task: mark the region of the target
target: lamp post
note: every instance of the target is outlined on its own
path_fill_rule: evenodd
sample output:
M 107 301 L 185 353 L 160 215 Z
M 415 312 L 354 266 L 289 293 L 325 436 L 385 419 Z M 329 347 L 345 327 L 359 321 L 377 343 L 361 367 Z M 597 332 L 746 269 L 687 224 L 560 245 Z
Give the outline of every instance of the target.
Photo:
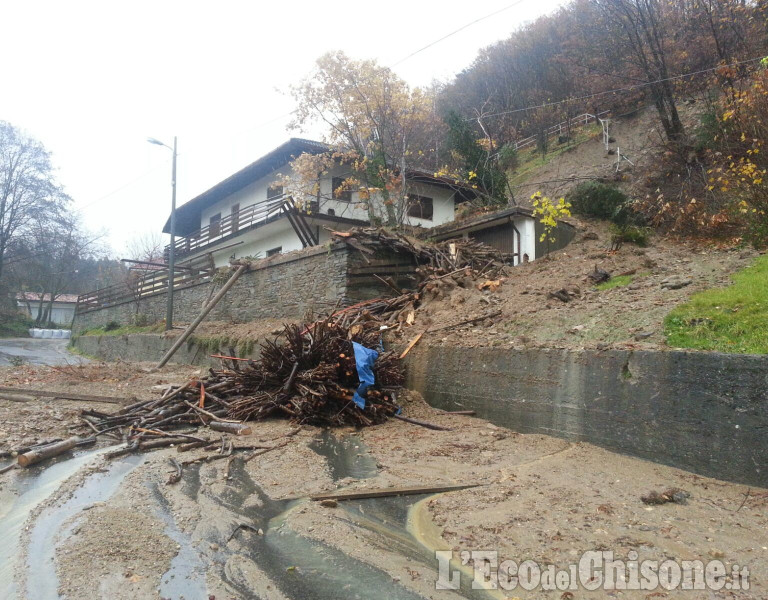
M 147 141 L 152 144 L 163 146 L 171 150 L 173 154 L 172 165 L 172 202 L 170 222 L 170 244 L 168 260 L 168 268 L 169 272 L 168 279 L 167 304 L 165 327 L 166 331 L 172 330 L 173 324 L 173 293 L 175 274 L 175 243 L 176 221 L 176 181 L 177 159 L 177 139 L 174 135 L 172 147 L 154 138 L 148 138 Z

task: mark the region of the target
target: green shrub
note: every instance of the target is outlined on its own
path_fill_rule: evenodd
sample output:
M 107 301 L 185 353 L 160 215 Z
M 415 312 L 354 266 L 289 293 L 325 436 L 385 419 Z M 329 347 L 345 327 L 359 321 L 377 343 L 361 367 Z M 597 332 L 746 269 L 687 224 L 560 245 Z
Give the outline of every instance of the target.
M 567 200 L 571 203 L 573 213 L 608 220 L 620 221 L 627 219 L 631 212 L 628 208 L 629 200 L 628 196 L 616 187 L 596 181 L 592 181 L 579 184 L 567 194 Z
M 105 332 L 119 329 L 121 326 L 119 322 L 112 320 L 114 321 L 110 321 L 104 325 L 103 330 Z
M 695 148 L 697 152 L 709 149 L 715 148 L 718 136 L 721 132 L 720 121 L 715 110 L 711 109 L 704 113 L 700 117 L 700 121 L 699 125 L 694 132 Z
M 623 226 L 613 225 L 611 228 L 613 243 L 620 242 L 632 243 L 644 248 L 649 245 L 650 228 L 633 225 L 627 225 Z
M 2 312 L 0 315 L 0 337 L 29 337 L 28 329 L 35 327 L 34 320 L 20 313 L 14 312 Z
M 150 318 L 147 314 L 141 313 L 136 313 L 133 318 L 133 325 L 143 327 L 151 324 Z

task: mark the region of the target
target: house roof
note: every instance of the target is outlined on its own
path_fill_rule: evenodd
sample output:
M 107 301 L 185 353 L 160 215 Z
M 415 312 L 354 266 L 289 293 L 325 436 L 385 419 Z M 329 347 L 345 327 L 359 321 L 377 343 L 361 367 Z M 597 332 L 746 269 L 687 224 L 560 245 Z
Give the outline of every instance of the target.
M 200 229 L 200 213 L 206 208 L 287 164 L 295 158 L 304 153 L 318 154 L 329 150 L 329 146 L 321 142 L 299 138 L 292 138 L 249 165 L 233 174 L 196 197 L 176 209 L 176 234 L 184 235 Z M 163 228 L 163 232 L 170 233 L 170 215 Z
M 24 301 L 39 302 L 42 294 L 33 292 L 18 292 L 15 298 L 20 301 Z M 76 294 L 61 294 L 55 297 L 54 303 L 77 303 L 78 297 Z M 43 294 L 43 302 L 50 302 L 50 294 Z
M 424 233 L 428 238 L 443 239 L 450 237 L 458 233 L 475 229 L 481 229 L 515 217 L 522 217 L 533 218 L 533 214 L 532 209 L 522 206 L 514 206 L 501 210 L 482 214 L 459 221 L 454 221 L 429 229 Z

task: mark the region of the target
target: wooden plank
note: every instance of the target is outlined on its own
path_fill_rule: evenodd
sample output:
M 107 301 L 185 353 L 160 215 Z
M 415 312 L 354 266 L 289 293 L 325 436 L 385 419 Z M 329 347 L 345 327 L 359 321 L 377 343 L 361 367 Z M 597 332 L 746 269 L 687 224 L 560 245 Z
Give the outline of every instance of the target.
M 415 336 L 412 340 L 407 346 L 404 350 L 399 357 L 400 360 L 404 359 L 406 356 L 415 345 L 419 341 L 426 331 L 422 331 L 422 332 Z
M 0 386 L 0 392 L 13 393 L 38 397 L 57 398 L 68 400 L 91 402 L 97 402 L 117 404 L 121 404 L 129 402 L 130 398 L 109 397 L 50 391 L 38 390 Z
M 462 485 L 423 486 L 392 488 L 384 488 L 342 492 L 326 494 L 317 494 L 309 496 L 309 499 L 316 501 L 325 500 L 350 500 L 402 496 L 409 495 L 434 494 L 473 488 L 482 484 L 464 484 Z

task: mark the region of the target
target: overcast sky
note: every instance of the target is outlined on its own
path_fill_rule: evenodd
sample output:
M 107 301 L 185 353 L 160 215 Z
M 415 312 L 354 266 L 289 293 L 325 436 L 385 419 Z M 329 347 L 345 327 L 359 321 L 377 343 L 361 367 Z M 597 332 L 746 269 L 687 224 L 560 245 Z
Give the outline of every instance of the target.
M 289 2 L 162 0 L 121 2 L 68 0 L 4 2 L 0 54 L 3 58 L 3 88 L 0 97 L 0 118 L 25 130 L 52 151 L 59 178 L 91 229 L 103 230 L 115 256 L 123 255 L 127 239 L 161 229 L 170 209 L 170 150 L 146 143 L 148 135 L 171 144 L 174 134 L 179 138 L 178 203 L 185 202 L 296 134 L 285 130 L 292 105 L 285 90 L 310 72 L 315 59 L 326 51 L 341 49 L 354 58 L 374 58 L 387 66 L 471 21 L 512 4 L 510 0 L 492 0 L 469 3 L 464 0 L 390 0 L 384 4 L 361 1 Z M 470 27 L 395 67 L 395 71 L 412 85 L 425 85 L 434 80 L 446 80 L 471 63 L 479 49 L 507 36 L 520 25 L 556 8 L 563 0 L 520 0 L 516 6 Z

